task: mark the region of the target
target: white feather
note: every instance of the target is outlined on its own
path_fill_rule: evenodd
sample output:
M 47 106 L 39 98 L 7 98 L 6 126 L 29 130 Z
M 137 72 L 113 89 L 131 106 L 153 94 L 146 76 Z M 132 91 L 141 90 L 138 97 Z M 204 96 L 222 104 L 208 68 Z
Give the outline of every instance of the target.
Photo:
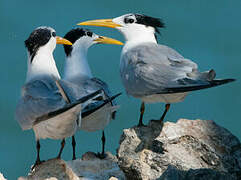
M 39 49 L 34 57 L 30 63 L 31 59 L 31 58 L 28 53 L 28 69 L 27 73 L 26 82 L 30 82 L 29 81 L 37 76 L 42 75 L 48 75 L 53 76 L 59 79 L 60 77 L 55 61 L 53 57 L 53 50 L 55 49 L 56 45 L 56 39 L 52 37 L 47 44 L 39 48 Z

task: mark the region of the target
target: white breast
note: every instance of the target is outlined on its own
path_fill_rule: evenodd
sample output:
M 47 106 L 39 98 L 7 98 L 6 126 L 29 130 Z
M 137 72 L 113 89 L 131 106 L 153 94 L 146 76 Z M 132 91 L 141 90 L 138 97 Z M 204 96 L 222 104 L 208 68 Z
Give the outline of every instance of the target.
M 156 94 L 147 96 L 139 97 L 137 97 L 142 99 L 142 101 L 149 103 L 155 103 L 159 102 L 168 103 L 175 103 L 183 101 L 187 94 L 188 94 L 186 91 L 185 93 L 181 93 L 165 94 Z

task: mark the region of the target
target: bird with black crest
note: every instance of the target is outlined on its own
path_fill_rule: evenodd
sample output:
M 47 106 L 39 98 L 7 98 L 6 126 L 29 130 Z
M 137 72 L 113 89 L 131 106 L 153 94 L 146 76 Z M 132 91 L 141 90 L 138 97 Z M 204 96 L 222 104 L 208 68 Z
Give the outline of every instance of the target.
M 35 134 L 36 142 L 37 156 L 33 169 L 42 162 L 40 158 L 40 139 L 44 139 L 48 138 L 53 139 L 58 139 L 62 140 L 60 150 L 57 158 L 60 158 L 65 144 L 65 138 L 73 136 L 78 126 L 81 122 L 81 118 L 79 115 L 81 111 L 81 105 L 85 102 L 102 92 L 101 89 L 77 99 L 76 98 L 75 91 L 79 91 L 77 86 L 61 79 L 53 56 L 53 52 L 57 44 L 62 44 L 71 45 L 73 44 L 69 41 L 56 35 L 55 30 L 50 27 L 42 26 L 37 28 L 33 31 L 25 42 L 28 54 L 28 69 L 25 83 L 22 88 L 21 97 L 18 102 L 15 115 L 16 119 L 23 130 L 33 129 Z
M 214 70 L 210 70 L 205 72 L 200 72 L 196 63 L 184 57 L 179 53 L 173 49 L 167 46 L 158 44 L 156 36 L 159 32 L 158 28 L 164 28 L 164 22 L 160 19 L 141 14 L 130 13 L 111 19 L 92 20 L 79 23 L 78 25 L 100 26 L 104 27 L 115 28 L 122 33 L 126 41 L 122 51 L 120 61 L 120 71 L 121 79 L 127 93 L 132 96 L 141 100 L 140 116 L 138 126 L 143 126 L 143 116 L 145 109 L 145 103 L 153 103 L 162 102 L 166 104 L 164 112 L 158 122 L 162 123 L 170 107 L 170 104 L 183 101 L 187 94 L 191 91 L 214 87 L 234 81 L 234 79 L 215 79 L 216 74 Z
M 63 79 L 77 85 L 80 89 L 78 98 L 82 96 L 93 92 L 99 89 L 103 89 L 103 93 L 93 98 L 85 103 L 85 108 L 81 111 L 82 116 L 82 120 L 78 130 L 82 130 L 90 132 L 102 130 L 102 152 L 97 154 L 98 157 L 103 158 L 105 157 L 105 145 L 106 139 L 104 129 L 115 116 L 118 107 L 114 99 L 121 94 L 119 93 L 113 96 L 108 85 L 102 80 L 100 78 L 94 77 L 88 63 L 87 55 L 89 47 L 99 44 L 111 44 L 124 45 L 120 41 L 110 38 L 98 35 L 94 33 L 89 30 L 80 28 L 74 28 L 67 33 L 64 38 L 69 40 L 73 44 L 70 46 L 64 45 L 64 48 L 66 56 Z M 73 149 L 73 159 L 77 158 L 76 157 L 75 152 L 75 147 L 76 141 L 73 135 L 72 141 Z

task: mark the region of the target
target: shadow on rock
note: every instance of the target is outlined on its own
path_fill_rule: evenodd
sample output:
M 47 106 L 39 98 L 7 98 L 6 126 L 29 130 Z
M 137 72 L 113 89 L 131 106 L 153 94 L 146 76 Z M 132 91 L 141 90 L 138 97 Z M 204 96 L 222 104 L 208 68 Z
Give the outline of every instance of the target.
M 66 162 L 63 160 L 58 159 L 54 159 L 48 160 L 37 166 L 36 167 L 33 172 L 32 172 L 26 177 L 19 177 L 18 180 L 82 180 L 86 179 L 107 180 L 112 180 L 117 179 L 122 180 L 126 179 L 124 174 L 118 166 L 117 162 L 117 158 L 110 153 L 111 152 L 106 152 L 106 158 L 102 160 L 96 157 L 95 153 L 91 152 L 86 152 L 82 157 L 82 159 L 78 159 L 71 161 Z
M 167 169 L 161 176 L 162 177 L 156 178 L 159 180 L 207 180 L 205 179 L 212 180 L 233 180 L 237 179 L 235 178 L 228 173 L 222 172 L 220 172 L 216 170 L 204 168 L 202 169 L 191 169 L 186 171 L 177 169 L 176 167 L 170 165 Z
M 147 127 L 135 127 L 124 130 L 120 140 L 120 145 L 118 151 L 117 151 L 118 163 L 128 179 L 155 179 L 167 177 L 176 174 L 178 178 L 176 179 L 195 179 L 195 173 L 200 180 L 202 176 L 206 179 L 217 179 L 214 177 L 228 177 L 236 179 L 241 179 L 241 145 L 238 139 L 234 136 L 226 129 L 217 125 L 215 122 L 207 120 L 194 120 L 180 119 L 177 123 L 165 122 L 163 126 L 151 120 Z
M 147 126 L 139 127 L 135 127 L 133 128 L 137 136 L 140 140 L 140 142 L 138 146 L 136 147 L 135 151 L 136 153 L 140 152 L 144 149 L 146 149 L 150 150 L 154 152 L 163 154 L 164 153 L 163 144 L 161 141 L 156 140 L 156 139 L 161 133 L 163 126 L 164 125 L 159 123 L 159 122 L 151 120 Z M 153 133 L 150 133 L 151 132 Z

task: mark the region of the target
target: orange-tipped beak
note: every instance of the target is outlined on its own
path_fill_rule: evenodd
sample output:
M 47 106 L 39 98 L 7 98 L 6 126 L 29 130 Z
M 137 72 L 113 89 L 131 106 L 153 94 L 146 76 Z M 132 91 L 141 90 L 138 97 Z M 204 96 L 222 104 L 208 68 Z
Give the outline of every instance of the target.
M 94 40 L 94 41 L 101 44 L 112 44 L 123 45 L 123 43 L 115 39 L 110 38 L 102 36 L 98 36 L 100 37 Z
M 72 43 L 68 40 L 58 36 L 56 36 L 56 44 L 63 44 L 68 45 L 72 45 Z

